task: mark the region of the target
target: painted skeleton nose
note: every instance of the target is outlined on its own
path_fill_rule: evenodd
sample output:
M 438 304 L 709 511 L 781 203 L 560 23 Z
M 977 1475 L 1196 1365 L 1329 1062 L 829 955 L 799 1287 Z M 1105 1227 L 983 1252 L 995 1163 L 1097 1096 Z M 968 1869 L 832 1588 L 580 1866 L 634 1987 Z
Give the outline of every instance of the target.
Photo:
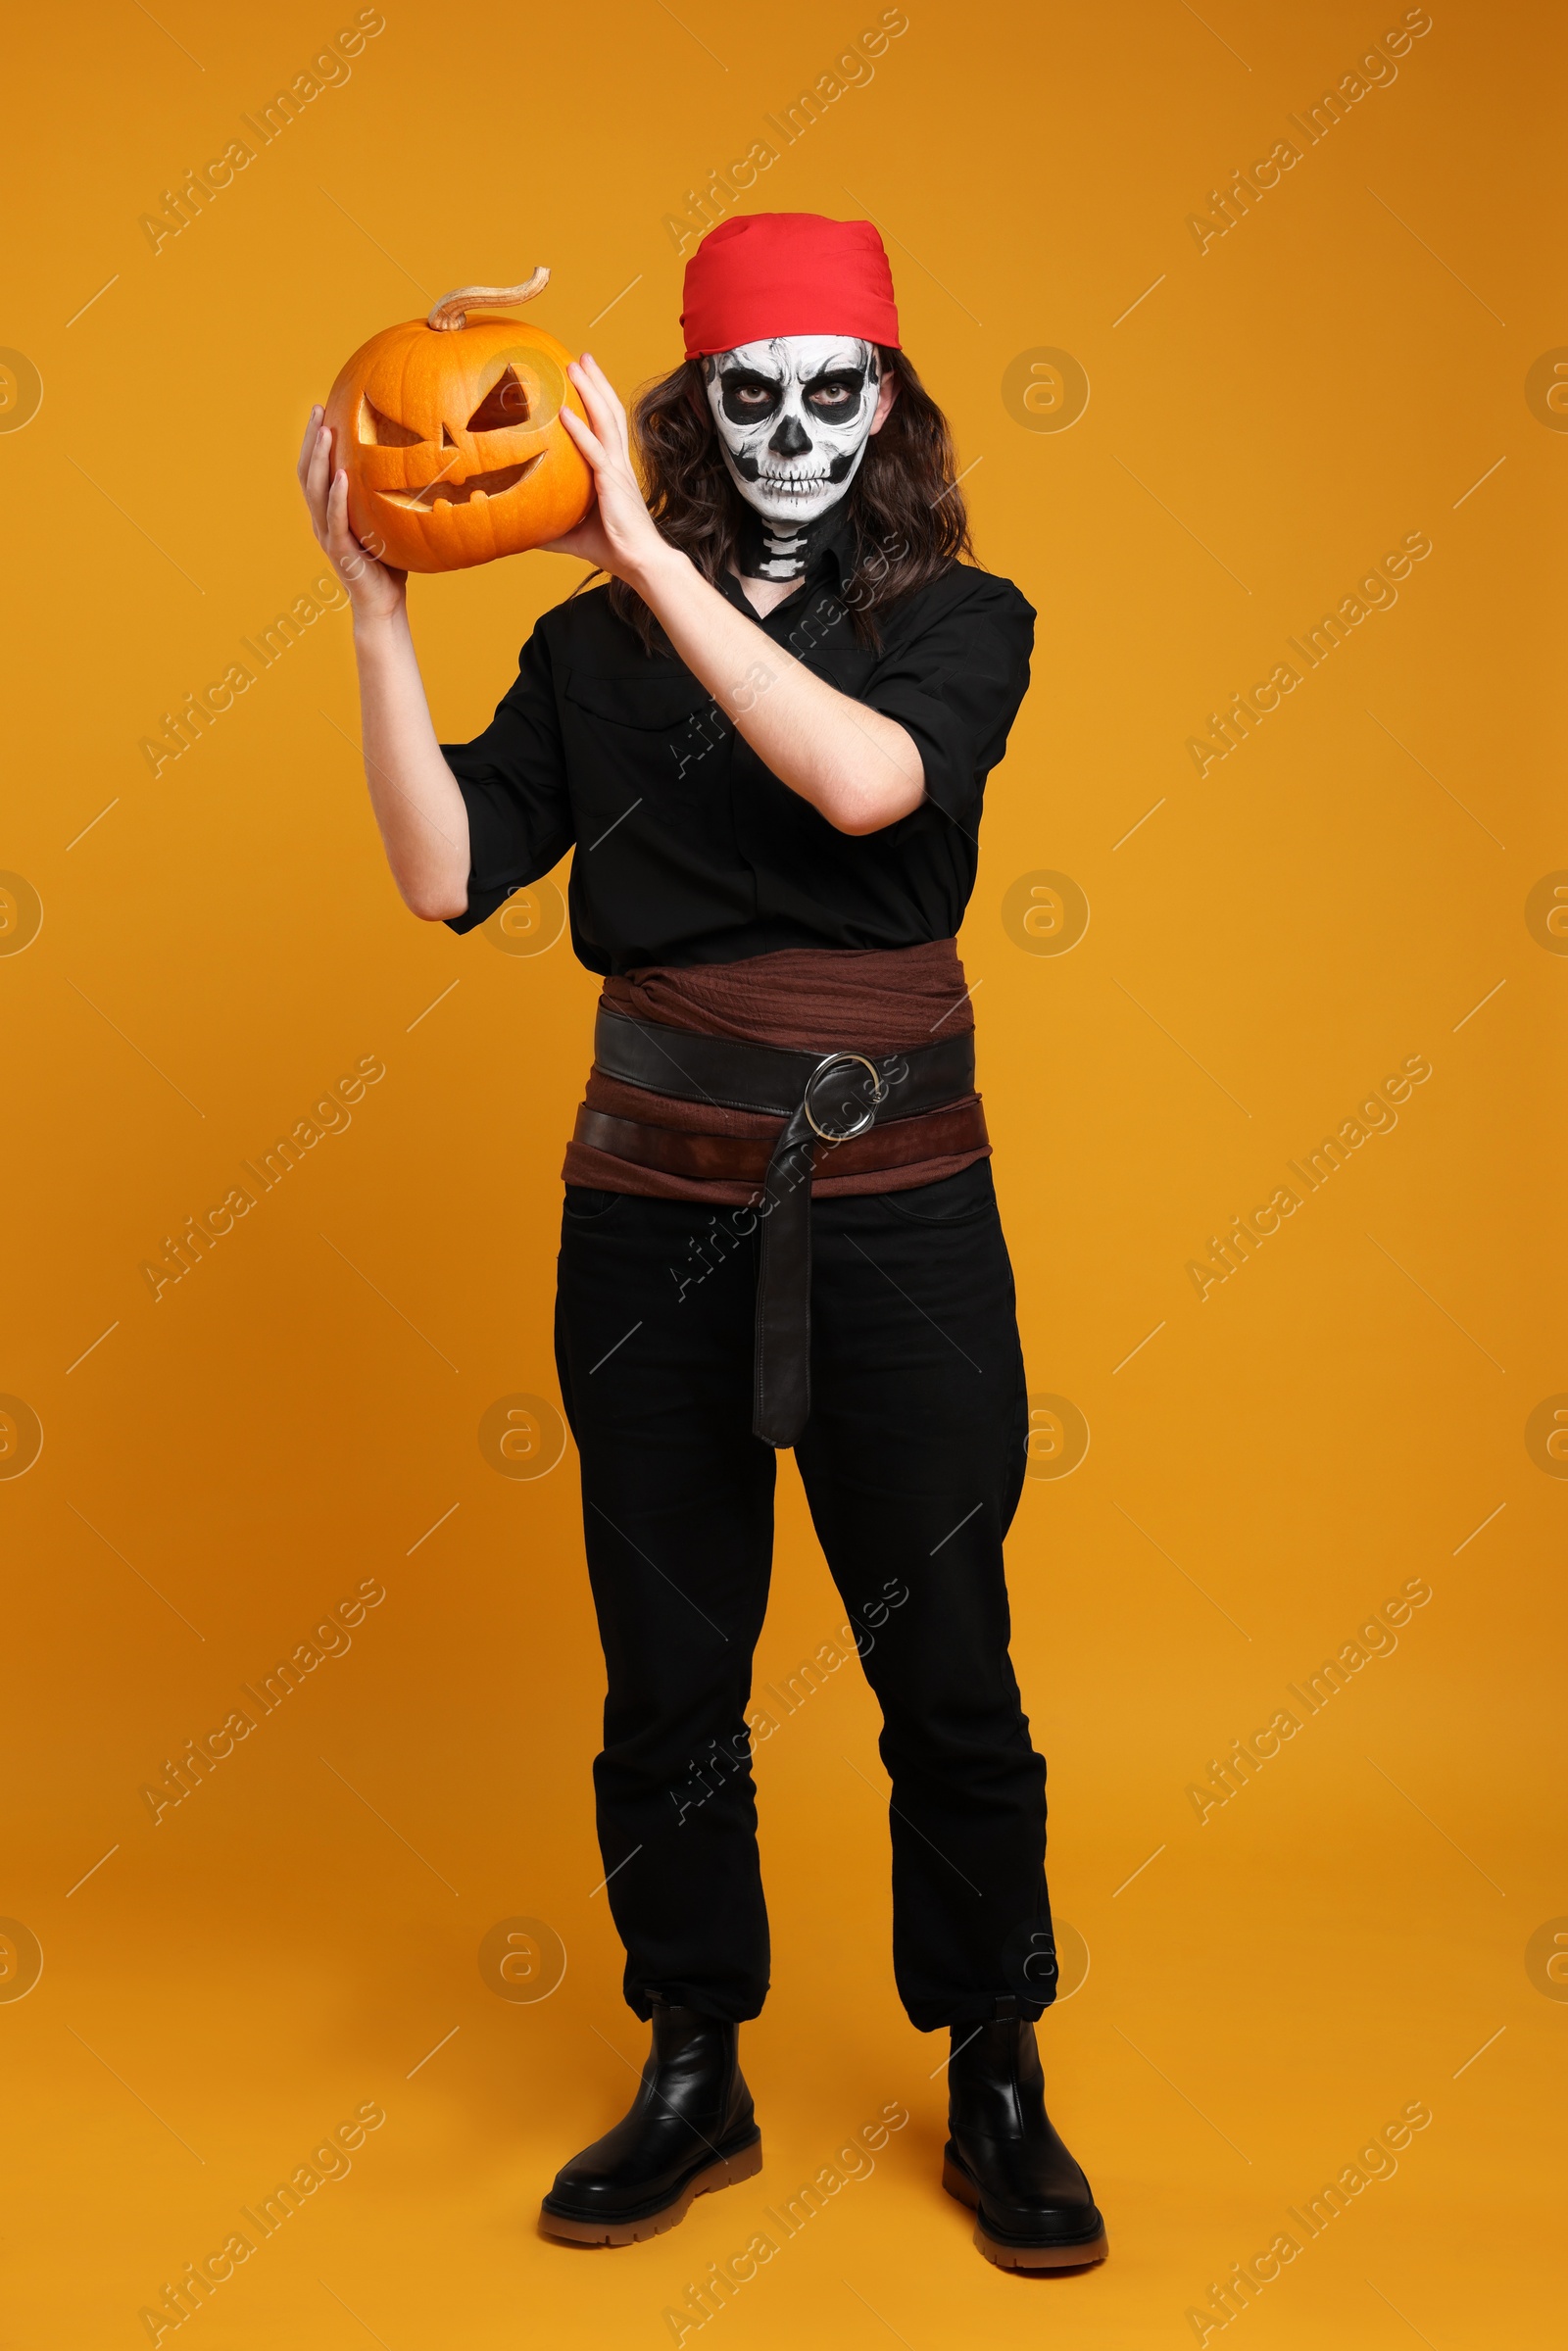
M 784 459 L 798 457 L 809 450 L 812 445 L 799 418 L 786 412 L 768 443 L 769 453 Z

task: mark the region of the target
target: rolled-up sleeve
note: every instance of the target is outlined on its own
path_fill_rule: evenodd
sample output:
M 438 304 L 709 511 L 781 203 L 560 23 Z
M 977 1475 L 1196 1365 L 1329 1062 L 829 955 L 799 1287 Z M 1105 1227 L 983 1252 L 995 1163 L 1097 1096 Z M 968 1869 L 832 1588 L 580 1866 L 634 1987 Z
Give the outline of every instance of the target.
M 985 780 L 1000 759 L 1027 686 L 1036 615 L 1032 607 L 1009 581 L 966 569 L 950 576 L 958 592 L 954 601 L 937 610 L 906 643 L 892 642 L 858 699 L 906 729 L 921 754 L 928 799 L 954 820 L 971 832 L 978 820 Z
M 470 853 L 467 907 L 448 925 L 461 935 L 482 923 L 514 892 L 550 871 L 571 846 L 575 837 L 549 649 L 541 627 L 536 627 L 520 655 L 517 678 L 500 704 L 489 726 L 470 743 L 439 747 L 462 791 L 469 819 Z

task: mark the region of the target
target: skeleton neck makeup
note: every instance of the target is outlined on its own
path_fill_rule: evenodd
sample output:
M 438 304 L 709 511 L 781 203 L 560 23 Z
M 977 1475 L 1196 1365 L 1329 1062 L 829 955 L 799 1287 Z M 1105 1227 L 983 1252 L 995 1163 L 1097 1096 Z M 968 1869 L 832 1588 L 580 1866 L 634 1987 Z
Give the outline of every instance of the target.
M 736 558 L 743 576 L 783 581 L 804 576 L 816 544 L 838 519 L 837 511 L 864 455 L 880 393 L 881 369 L 876 346 L 855 337 L 790 336 L 739 347 L 703 360 L 706 388 L 727 468 L 749 510 Z

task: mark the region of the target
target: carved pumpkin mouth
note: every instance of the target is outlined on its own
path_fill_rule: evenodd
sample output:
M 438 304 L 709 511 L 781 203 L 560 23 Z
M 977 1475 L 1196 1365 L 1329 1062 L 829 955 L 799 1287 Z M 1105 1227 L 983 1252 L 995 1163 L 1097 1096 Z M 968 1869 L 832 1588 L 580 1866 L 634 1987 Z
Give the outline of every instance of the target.
M 416 491 L 380 490 L 377 494 L 389 503 L 409 511 L 429 512 L 439 505 L 462 505 L 502 495 L 515 488 L 542 463 L 543 452 L 521 463 L 470 475 L 461 480 L 443 477 Z

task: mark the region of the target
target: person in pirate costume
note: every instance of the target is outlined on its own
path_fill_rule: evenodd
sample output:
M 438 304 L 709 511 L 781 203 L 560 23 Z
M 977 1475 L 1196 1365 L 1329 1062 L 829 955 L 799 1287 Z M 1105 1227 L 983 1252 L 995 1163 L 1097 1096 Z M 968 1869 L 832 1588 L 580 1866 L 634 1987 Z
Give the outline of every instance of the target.
M 974 1078 L 973 1018 L 955 938 L 975 879 L 983 793 L 1026 689 L 1034 613 L 1017 589 L 974 564 L 947 424 L 902 350 L 890 268 L 874 227 L 808 215 L 751 215 L 710 231 L 685 272 L 685 362 L 626 412 L 589 354 L 569 370 L 590 421 L 562 413 L 596 480 L 596 505 L 559 547 L 610 577 L 542 616 L 491 724 L 470 744 L 439 745 L 428 717 L 398 575 L 361 554 L 318 413 L 307 432 L 300 472 L 318 533 L 354 596 L 368 782 L 395 879 L 414 912 L 466 933 L 573 851 L 568 904 L 575 954 L 604 979 L 586 1093 L 566 1153 L 555 1337 L 562 1394 L 580 1455 L 586 1554 L 609 1679 L 595 1794 L 607 1895 L 626 1952 L 624 1997 L 653 2033 L 640 2090 L 626 2118 L 563 2168 L 542 2204 L 545 2232 L 581 2243 L 622 2244 L 673 2227 L 696 2195 L 755 2175 L 761 2142 L 737 2045 L 769 1986 L 748 1706 L 770 1572 L 776 1450 L 793 1446 L 816 1529 L 884 1723 L 879 1748 L 890 1777 L 895 1983 L 915 2027 L 952 2033 L 944 2184 L 975 2212 L 979 2249 L 1004 2268 L 1071 2267 L 1104 2257 L 1104 2228 L 1084 2174 L 1048 2121 L 1034 2026 L 1056 1989 L 1045 1869 L 1046 1787 L 1011 1665 L 1003 1545 L 1024 1479 L 1028 1414 L 1013 1290 Z

